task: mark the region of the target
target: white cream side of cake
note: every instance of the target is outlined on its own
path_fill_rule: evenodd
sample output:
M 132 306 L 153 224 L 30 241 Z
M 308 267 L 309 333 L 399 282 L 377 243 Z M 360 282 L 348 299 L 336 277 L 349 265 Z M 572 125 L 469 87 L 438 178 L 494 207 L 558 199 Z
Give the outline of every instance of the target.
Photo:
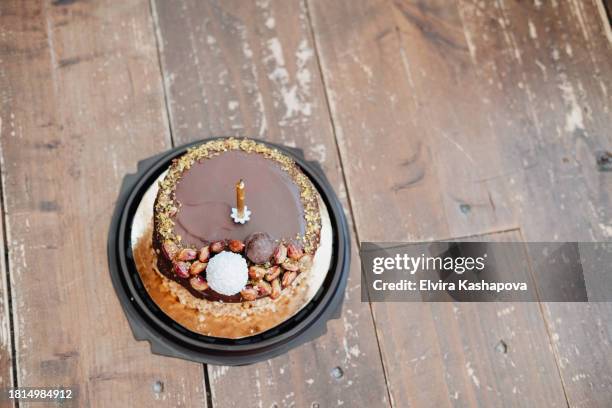
M 246 316 L 260 311 L 275 309 L 275 303 L 288 295 L 298 298 L 300 304 L 290 315 L 286 316 L 285 320 L 289 318 L 310 302 L 321 286 L 330 268 L 333 246 L 333 233 L 328 209 L 319 195 L 319 204 L 321 219 L 321 229 L 319 246 L 315 254 L 312 268 L 310 272 L 300 274 L 293 284 L 289 294 L 285 288 L 282 296 L 275 301 L 268 297 L 249 302 L 249 308 L 245 308 L 242 303 L 226 303 L 212 302 L 194 297 L 183 287 L 177 283 L 164 277 L 164 282 L 175 295 L 179 298 L 180 302 L 190 307 L 197 309 L 204 314 L 209 313 L 217 316 L 224 315 Z M 159 188 L 159 182 L 166 176 L 167 170 L 151 185 L 144 195 L 134 216 L 131 233 L 131 243 L 133 250 L 139 240 L 148 230 L 152 229 L 153 219 L 153 207 Z

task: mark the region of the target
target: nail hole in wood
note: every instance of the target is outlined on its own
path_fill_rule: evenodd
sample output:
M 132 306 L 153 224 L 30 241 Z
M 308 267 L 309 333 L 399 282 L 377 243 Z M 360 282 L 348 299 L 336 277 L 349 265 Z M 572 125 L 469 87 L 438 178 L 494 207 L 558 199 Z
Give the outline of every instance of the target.
M 338 379 L 342 378 L 344 374 L 342 369 L 340 368 L 342 367 L 337 366 L 332 369 L 331 372 L 332 377 Z
M 608 151 L 597 151 L 596 153 L 595 151 L 596 163 L 600 171 L 612 171 L 612 152 Z
M 163 382 L 158 380 L 154 382 L 152 387 L 154 392 L 158 394 L 163 392 L 164 387 L 164 383 Z
M 503 354 L 507 354 L 508 347 L 506 343 L 502 340 L 500 340 L 497 344 L 495 348 L 496 351 Z

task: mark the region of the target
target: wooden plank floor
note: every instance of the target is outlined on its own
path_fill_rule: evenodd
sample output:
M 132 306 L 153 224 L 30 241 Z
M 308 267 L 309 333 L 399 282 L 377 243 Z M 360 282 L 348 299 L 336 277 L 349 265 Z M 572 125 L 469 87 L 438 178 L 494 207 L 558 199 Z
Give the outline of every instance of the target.
M 79 394 L 72 406 L 205 406 L 204 374 L 201 365 L 152 355 L 147 344 L 135 342 L 114 293 L 107 269 L 106 246 L 108 226 L 123 175 L 134 170 L 138 159 L 147 157 L 170 147 L 170 142 L 149 4 L 139 0 L 123 1 L 119 7 L 108 2 L 56 2 L 22 1 L 0 2 L 2 119 L 2 180 L 11 287 L 17 385 L 22 386 L 74 386 Z M 164 393 L 155 393 L 155 383 L 162 383 Z
M 9 0 L 0 2 L 0 169 L 2 176 L 0 275 L 0 387 L 69 385 L 79 388 L 74 406 L 303 407 L 357 406 L 380 407 L 431 406 L 478 407 L 506 406 L 609 407 L 612 403 L 612 304 L 389 304 L 360 302 L 358 241 L 409 241 L 481 235 L 493 240 L 588 241 L 612 239 L 612 172 L 601 171 L 594 162 L 599 151 L 612 151 L 612 38 L 604 0 L 498 1 L 448 0 L 203 0 L 53 1 Z M 353 263 L 342 318 L 329 324 L 327 335 L 273 360 L 248 367 L 207 366 L 151 355 L 147 344 L 134 341 L 112 289 L 106 264 L 106 235 L 120 180 L 143 158 L 185 142 L 216 135 L 254 136 L 302 148 L 307 158 L 319 161 L 343 202 L 353 229 Z

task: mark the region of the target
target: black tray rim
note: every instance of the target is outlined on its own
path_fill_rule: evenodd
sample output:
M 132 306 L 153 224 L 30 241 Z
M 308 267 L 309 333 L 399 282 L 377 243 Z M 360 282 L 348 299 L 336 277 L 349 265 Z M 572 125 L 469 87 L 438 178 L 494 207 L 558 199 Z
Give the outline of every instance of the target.
M 305 160 L 299 150 L 253 138 L 249 139 L 275 148 L 292 157 L 316 186 L 329 210 L 334 232 L 334 253 L 328 276 L 317 294 L 299 313 L 282 324 L 263 333 L 243 339 L 225 339 L 201 335 L 193 332 L 176 323 L 182 330 L 168 325 L 147 307 L 147 303 L 154 303 L 146 293 L 144 301 L 128 273 L 132 265 L 130 238 L 131 220 L 139 202 L 147 189 L 168 166 L 172 159 L 181 155 L 194 146 L 213 140 L 226 139 L 226 137 L 215 137 L 195 141 L 179 146 L 146 161 L 138 170 L 131 184 L 117 202 L 109 234 L 108 250 L 113 284 L 133 328 L 135 322 L 145 333 L 135 334 L 137 338 L 172 343 L 165 345 L 193 360 L 193 353 L 200 353 L 205 360 L 231 352 L 236 355 L 244 353 L 265 355 L 280 354 L 290 348 L 314 326 L 318 324 L 325 324 L 331 315 L 330 310 L 342 302 L 350 261 L 350 236 L 344 213 L 334 191 L 320 168 Z M 296 323 L 284 331 L 271 336 L 265 335 L 292 321 L 303 312 L 308 312 Z M 276 354 L 273 349 L 284 345 Z M 171 320 L 162 310 L 161 314 Z M 331 274 L 331 281 L 327 281 Z

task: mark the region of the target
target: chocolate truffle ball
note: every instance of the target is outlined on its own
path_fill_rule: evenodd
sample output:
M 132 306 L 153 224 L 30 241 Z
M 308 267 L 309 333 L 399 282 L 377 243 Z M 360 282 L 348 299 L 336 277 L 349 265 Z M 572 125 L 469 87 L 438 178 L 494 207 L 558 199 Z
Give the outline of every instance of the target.
M 249 260 L 256 264 L 262 264 L 268 262 L 272 256 L 275 249 L 275 245 L 274 241 L 270 235 L 262 232 L 257 232 L 250 235 L 245 241 L 245 254 Z

